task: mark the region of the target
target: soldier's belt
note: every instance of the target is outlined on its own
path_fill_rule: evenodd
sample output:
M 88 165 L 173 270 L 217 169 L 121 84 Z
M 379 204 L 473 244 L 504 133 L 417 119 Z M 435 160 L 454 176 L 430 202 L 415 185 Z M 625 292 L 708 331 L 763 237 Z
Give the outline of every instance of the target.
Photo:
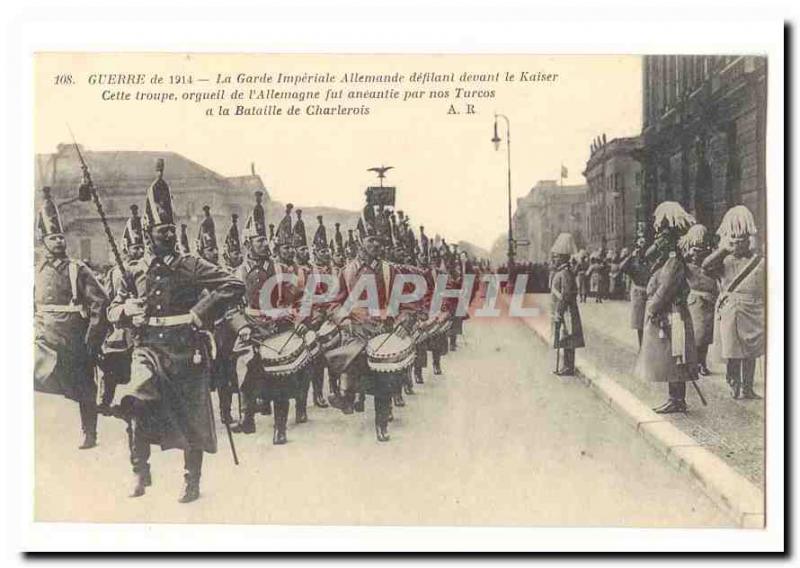
M 182 314 L 180 315 L 157 317 L 152 317 L 147 319 L 146 325 L 156 327 L 163 327 L 183 325 L 192 323 L 193 319 L 191 314 Z
M 245 315 L 253 317 L 266 317 L 269 315 L 264 311 L 257 308 L 245 307 L 244 311 Z
M 36 305 L 36 311 L 45 313 L 83 313 L 83 307 L 78 305 L 68 304 L 69 305 L 46 304 Z

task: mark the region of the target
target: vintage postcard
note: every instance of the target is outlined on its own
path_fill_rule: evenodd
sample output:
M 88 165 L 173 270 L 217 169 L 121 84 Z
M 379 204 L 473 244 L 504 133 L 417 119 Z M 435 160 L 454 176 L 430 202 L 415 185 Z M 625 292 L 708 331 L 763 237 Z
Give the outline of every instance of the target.
M 34 185 L 28 190 L 34 210 L 34 312 L 35 522 L 497 527 L 716 528 L 759 530 L 768 525 L 765 422 L 770 398 L 767 320 L 770 239 L 782 240 L 767 212 L 783 188 L 768 186 L 768 81 L 781 70 L 764 53 L 494 54 L 384 54 L 141 52 L 42 52 L 34 54 Z

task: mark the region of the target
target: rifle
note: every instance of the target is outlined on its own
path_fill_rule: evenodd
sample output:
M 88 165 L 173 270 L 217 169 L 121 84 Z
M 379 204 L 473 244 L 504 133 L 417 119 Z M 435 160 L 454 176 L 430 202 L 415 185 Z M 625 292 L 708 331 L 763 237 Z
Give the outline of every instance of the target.
M 131 295 L 137 297 L 136 289 L 128 279 L 122 258 L 110 228 L 101 202 L 94 184 L 87 164 L 80 150 L 80 148 L 70 127 L 66 125 L 72 138 L 75 150 L 81 164 L 82 174 L 82 180 L 79 190 L 78 200 L 84 202 L 93 201 L 99 215 L 110 248 L 114 257 L 115 263 L 127 285 Z

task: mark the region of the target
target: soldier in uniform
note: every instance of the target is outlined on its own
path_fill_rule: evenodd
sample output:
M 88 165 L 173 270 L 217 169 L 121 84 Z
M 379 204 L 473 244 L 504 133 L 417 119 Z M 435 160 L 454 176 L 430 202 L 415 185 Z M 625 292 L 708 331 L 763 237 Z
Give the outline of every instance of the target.
M 185 484 L 179 502 L 187 503 L 200 498 L 199 486 L 204 452 L 216 453 L 217 444 L 210 394 L 211 378 L 208 333 L 201 330 L 210 328 L 225 311 L 239 302 L 244 291 L 242 283 L 223 269 L 193 255 L 176 253 L 175 219 L 170 188 L 163 178 L 164 161 L 157 160 L 157 178 L 147 190 L 144 222 L 152 250 L 129 269 L 108 311 L 109 319 L 119 326 L 135 327 L 130 382 L 117 390 L 121 412 L 131 420 L 131 460 L 135 479 L 130 497 L 140 497 L 152 482 L 149 463 L 150 444 L 158 444 L 163 449 L 181 449 L 184 453 Z
M 130 379 L 131 354 L 133 346 L 133 341 L 129 329 L 115 326 L 103 343 L 100 367 L 103 372 L 101 402 L 97 410 L 103 414 L 109 414 L 111 406 L 114 400 L 115 391 L 117 384 L 126 384 Z M 144 234 L 137 204 L 130 205 L 131 215 L 125 225 L 122 238 L 122 250 L 125 260 L 125 268 L 129 269 L 144 256 L 145 249 Z M 115 264 L 109 272 L 105 288 L 108 298 L 113 299 L 116 295 L 121 286 L 122 272 Z
M 81 262 L 68 258 L 64 230 L 57 207 L 52 198 L 50 188 L 43 189 L 44 199 L 37 217 L 38 236 L 43 249 L 43 257 L 36 266 L 34 295 L 35 305 L 35 348 L 34 391 L 61 395 L 78 403 L 82 430 L 81 450 L 97 446 L 97 409 L 96 405 L 97 387 L 94 378 L 95 357 L 99 352 L 107 326 L 105 311 L 108 301 L 107 295 L 93 272 Z
M 751 248 L 751 237 L 756 235 L 756 225 L 752 214 L 745 206 L 735 206 L 726 213 L 717 232 L 721 239 L 718 249 L 706 258 L 702 265 L 709 273 L 719 278 L 721 291 L 717 304 L 717 316 L 715 324 L 714 338 L 719 347 L 721 357 L 726 360 L 726 378 L 734 398 L 757 399 L 761 398 L 753 389 L 756 359 L 765 354 L 765 322 L 764 299 L 766 282 L 765 263 L 763 256 Z
M 707 228 L 700 224 L 694 224 L 680 240 L 679 245 L 687 263 L 687 279 L 690 289 L 687 303 L 694 327 L 694 333 L 698 364 L 698 373 L 703 376 L 707 376 L 711 373 L 707 366 L 707 355 L 709 347 L 713 341 L 715 305 L 718 294 L 718 286 L 715 278 L 706 273 L 702 266 L 702 262 L 710 252 Z
M 646 287 L 650 277 L 649 264 L 645 258 L 646 242 L 644 235 L 640 234 L 632 251 L 620 264 L 620 272 L 628 276 L 631 281 L 631 290 L 630 294 L 631 310 L 630 326 L 637 331 L 638 343 L 641 348 L 642 343 L 645 314 L 645 307 L 647 300 Z
M 240 315 L 234 327 L 240 329 L 238 343 L 245 345 L 263 341 L 291 331 L 291 336 L 304 337 L 307 329 L 302 321 L 297 321 L 292 313 L 284 313 L 278 316 L 272 315 L 265 310 L 280 309 L 294 309 L 301 298 L 303 290 L 302 283 L 295 284 L 280 279 L 271 290 L 269 296 L 262 298 L 264 287 L 272 277 L 279 279 L 287 275 L 299 276 L 297 267 L 294 262 L 294 246 L 291 219 L 292 204 L 286 205 L 286 214 L 277 228 L 275 242 L 278 252 L 278 258 L 270 261 L 269 240 L 266 234 L 261 192 L 256 192 L 256 204 L 246 224 L 244 235 L 247 252 L 245 261 L 240 268 L 240 277 L 244 280 L 246 289 L 246 305 L 244 313 Z M 296 399 L 296 423 L 307 422 L 306 408 L 301 399 L 307 375 L 302 369 L 280 377 L 266 375 L 258 349 L 252 349 L 236 361 L 243 398 L 243 421 L 238 430 L 247 433 L 255 433 L 256 396 L 261 392 L 263 399 L 274 407 L 273 444 L 282 445 L 287 443 L 287 428 L 290 399 Z
M 187 231 L 187 224 L 181 222 L 180 229 L 180 234 L 178 248 L 177 246 L 176 251 L 183 255 L 187 255 L 191 254 L 191 253 Z
M 215 362 L 219 372 L 217 376 L 220 380 L 216 386 L 220 405 L 220 419 L 223 424 L 233 424 L 233 419 L 231 413 L 231 409 L 234 392 L 238 391 L 235 364 L 232 351 L 235 342 L 235 338 L 230 325 L 234 313 L 229 313 L 215 327 L 215 340 L 217 344 L 217 357 Z M 242 264 L 242 251 L 237 223 L 238 215 L 234 213 L 231 217 L 231 224 L 225 238 L 223 253 L 224 267 L 230 273 L 236 275 L 238 267 Z
M 385 245 L 388 241 L 388 234 L 380 234 L 378 227 L 371 227 L 371 232 L 364 235 L 360 258 L 349 263 L 342 274 L 346 292 L 342 297 L 350 297 L 360 277 L 374 278 L 377 290 L 379 316 L 370 315 L 369 310 L 361 307 L 347 310 L 341 309 L 333 316 L 337 324 L 344 329 L 346 337 L 342 346 L 325 353 L 330 366 L 342 376 L 342 398 L 332 398 L 331 404 L 347 413 L 351 412 L 356 393 L 360 388 L 373 395 L 375 407 L 375 419 L 376 437 L 379 442 L 389 441 L 388 426 L 391 415 L 392 397 L 402 381 L 402 375 L 389 373 L 379 378 L 367 366 L 366 346 L 369 340 L 383 333 L 390 333 L 402 338 L 409 338 L 409 330 L 413 322 L 414 304 L 403 304 L 397 317 L 392 317 L 387 314 L 389 295 L 399 274 L 403 273 L 402 268 L 383 259 Z
M 654 216 L 655 240 L 645 255 L 645 259 L 653 259 L 655 265 L 647 286 L 647 300 L 642 344 L 637 360 L 635 370 L 638 377 L 649 382 L 667 382 L 669 397 L 665 403 L 653 409 L 658 413 L 686 412 L 686 381 L 697 380 L 697 365 L 693 326 L 687 303 L 689 291 L 686 262 L 679 251 L 678 240 L 695 221 L 677 202 L 663 202 L 655 209 Z
M 551 282 L 553 337 L 555 349 L 563 349 L 564 355 L 564 365 L 562 369 L 557 369 L 556 374 L 570 376 L 575 374 L 575 349 L 585 346 L 577 298 L 577 282 L 569 263 L 571 257 L 577 249 L 572 235 L 568 233 L 561 233 L 556 239 L 551 250 L 553 269 L 553 277 Z

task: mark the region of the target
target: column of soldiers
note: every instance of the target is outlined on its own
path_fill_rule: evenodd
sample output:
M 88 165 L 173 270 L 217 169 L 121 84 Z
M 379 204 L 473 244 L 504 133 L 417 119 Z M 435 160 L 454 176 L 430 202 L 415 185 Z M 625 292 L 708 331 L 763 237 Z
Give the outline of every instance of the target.
M 432 312 L 433 288 L 438 280 L 457 290 L 465 274 L 478 270 L 458 248 L 432 242 L 421 227 L 418 240 L 404 212 L 368 205 L 356 228 L 345 239 L 338 222 L 330 241 L 321 216 L 309 249 L 301 211 L 289 204 L 278 227 L 267 226 L 262 193 L 258 192 L 241 234 L 234 214 L 220 255 L 211 207 L 206 206 L 195 243 L 196 254 L 190 252 L 186 224 L 177 225 L 171 189 L 164 178 L 164 162 L 158 160 L 156 179 L 147 190 L 143 216 L 134 205 L 122 236 L 124 263 L 111 269 L 102 282 L 88 267 L 67 257 L 63 226 L 48 188 L 37 221 L 44 257 L 37 268 L 35 297 L 36 349 L 35 390 L 62 395 L 79 403 L 84 450 L 97 445 L 97 411 L 126 421 L 133 479 L 130 497 L 141 497 L 154 482 L 150 464 L 151 445 L 184 451 L 184 485 L 179 500 L 185 504 L 199 498 L 203 455 L 218 450 L 211 393 L 218 393 L 220 420 L 230 433 L 255 434 L 257 414 L 273 416 L 273 444 L 286 445 L 290 406 L 294 400 L 294 423 L 306 423 L 309 393 L 316 408 L 332 406 L 346 414 L 364 411 L 367 397 L 373 397 L 376 439 L 388 442 L 394 407 L 405 405 L 403 395 L 414 395 L 414 384 L 422 384 L 429 354 L 434 375 L 442 375 L 442 357 L 457 348 L 464 318 L 450 297 Z M 409 296 L 403 276 L 421 276 L 428 285 L 427 292 L 392 310 L 390 293 L 398 282 Z M 363 275 L 372 275 L 377 289 L 377 306 L 360 305 L 358 291 Z M 98 400 L 95 366 L 99 367 L 103 387 Z M 329 398 L 325 399 L 324 378 L 328 375 Z M 318 301 L 308 304 L 309 290 Z
M 619 276 L 625 276 L 630 280 L 631 327 L 636 330 L 639 348 L 635 372 L 642 380 L 667 384 L 668 399 L 654 410 L 658 413 L 686 412 L 686 383 L 711 374 L 708 365 L 709 349 L 713 344 L 726 364 L 726 380 L 734 399 L 760 399 L 753 387 L 757 359 L 765 353 L 765 260 L 753 246 L 756 226 L 752 213 L 744 206 L 733 207 L 725 214 L 717 231 L 719 242 L 714 251 L 712 235 L 676 202 L 663 202 L 654 211 L 654 240 L 648 247 L 643 234 L 638 236 L 634 248 L 619 258 L 612 252 L 605 265 L 597 252 L 588 258 L 584 251 L 576 251 L 574 240 L 567 232 L 558 236 L 551 250 L 553 273 L 551 285 L 554 348 L 564 355 L 563 367 L 557 366 L 557 374 L 574 374 L 575 349 L 585 346 L 579 304 L 592 292 L 600 303 L 608 292 L 607 282 L 619 282 Z M 616 278 L 605 278 L 607 271 Z

